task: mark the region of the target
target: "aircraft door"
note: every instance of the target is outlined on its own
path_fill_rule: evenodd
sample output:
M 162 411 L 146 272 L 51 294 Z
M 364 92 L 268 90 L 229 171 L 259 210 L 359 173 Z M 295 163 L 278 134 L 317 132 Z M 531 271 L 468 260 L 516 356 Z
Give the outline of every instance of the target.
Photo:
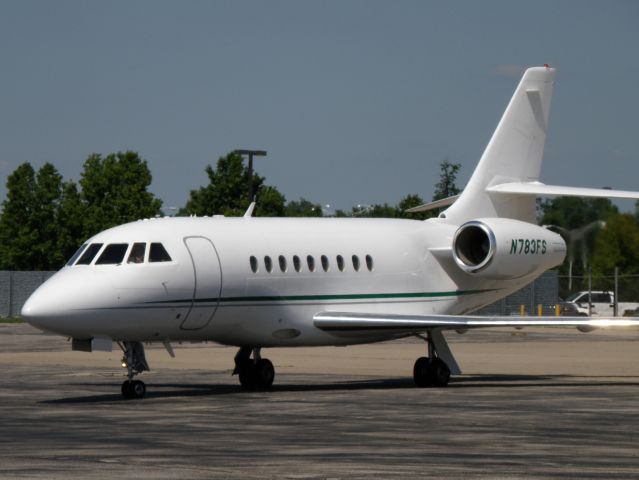
M 222 286 L 222 274 L 218 254 L 211 240 L 205 237 L 185 237 L 184 241 L 191 258 L 194 274 L 194 287 L 192 300 L 190 308 L 180 328 L 187 330 L 198 330 L 208 325 L 213 317 L 218 307 Z

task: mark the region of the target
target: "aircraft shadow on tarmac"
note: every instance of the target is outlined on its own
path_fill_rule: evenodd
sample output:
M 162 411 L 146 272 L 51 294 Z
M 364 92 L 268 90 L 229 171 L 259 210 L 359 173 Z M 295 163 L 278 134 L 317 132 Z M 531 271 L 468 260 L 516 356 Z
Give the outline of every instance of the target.
M 409 389 L 416 388 L 411 378 L 391 378 L 393 379 L 357 380 L 318 384 L 283 383 L 275 385 L 267 390 L 246 390 L 235 384 L 183 383 L 149 383 L 147 393 L 144 399 L 138 401 L 186 397 L 232 395 L 276 395 L 282 393 L 309 392 L 331 392 Z M 453 378 L 447 387 L 436 389 L 453 392 L 458 389 L 504 388 L 508 389 L 527 388 L 606 387 L 639 387 L 639 376 L 613 377 L 621 380 L 615 380 L 608 376 L 533 375 L 492 374 L 494 375 L 467 375 Z M 119 393 L 119 385 L 98 383 L 75 384 L 79 386 L 94 387 L 106 387 L 115 393 L 71 397 L 41 401 L 40 404 L 64 404 L 107 403 L 125 401 Z M 426 395 L 430 388 L 421 389 Z

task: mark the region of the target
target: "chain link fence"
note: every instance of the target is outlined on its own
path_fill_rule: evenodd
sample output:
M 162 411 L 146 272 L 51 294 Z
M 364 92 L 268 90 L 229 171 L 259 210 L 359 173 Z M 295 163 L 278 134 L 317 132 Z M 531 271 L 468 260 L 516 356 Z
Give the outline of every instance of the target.
M 590 299 L 590 313 L 594 315 L 614 315 L 615 299 L 617 304 L 617 316 L 639 316 L 639 274 L 624 274 L 618 271 L 614 271 L 607 275 L 596 274 L 578 275 L 562 275 L 558 277 L 559 285 L 559 295 L 563 298 L 574 301 L 583 307 L 582 313 L 588 311 L 588 299 Z
M 548 316 L 557 314 L 556 306 L 560 303 L 558 292 L 559 283 L 558 278 L 558 272 L 550 270 L 546 272 L 532 283 L 508 296 L 494 303 L 480 309 L 474 313 L 478 315 L 497 316 L 541 315 Z

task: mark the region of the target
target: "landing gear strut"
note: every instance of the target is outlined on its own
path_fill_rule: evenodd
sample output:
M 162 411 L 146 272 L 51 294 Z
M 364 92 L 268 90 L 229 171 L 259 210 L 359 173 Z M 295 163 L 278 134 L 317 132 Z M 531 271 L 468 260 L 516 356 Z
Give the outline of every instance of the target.
M 122 359 L 122 366 L 127 368 L 127 379 L 122 383 L 121 390 L 123 397 L 129 399 L 141 398 L 145 395 L 146 389 L 144 382 L 137 380 L 133 380 L 133 377 L 138 374 L 149 370 L 148 364 L 145 358 L 144 348 L 141 342 L 133 341 L 135 342 L 117 342 L 125 354 Z
M 445 361 L 438 356 L 433 333 L 429 333 L 428 337 L 417 335 L 428 343 L 428 357 L 422 357 L 418 358 L 414 365 L 413 374 L 415 384 L 419 387 L 442 387 L 447 385 L 450 379 L 451 370 Z M 458 370 L 457 364 L 454 364 L 455 369 Z M 443 340 L 441 333 L 439 334 Z M 449 351 L 446 345 L 446 350 Z
M 238 374 L 240 383 L 244 389 L 266 389 L 271 387 L 273 383 L 275 375 L 275 371 L 271 361 L 260 356 L 260 347 L 241 347 L 235 357 L 235 368 L 233 374 Z

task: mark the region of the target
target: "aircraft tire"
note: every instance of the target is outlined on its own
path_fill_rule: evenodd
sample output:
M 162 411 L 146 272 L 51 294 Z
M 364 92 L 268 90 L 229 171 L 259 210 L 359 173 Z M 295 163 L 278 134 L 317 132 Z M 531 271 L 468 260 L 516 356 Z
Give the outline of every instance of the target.
M 437 387 L 443 387 L 447 385 L 450 379 L 450 369 L 444 361 L 439 358 L 434 358 L 430 365 L 431 385 Z
M 431 363 L 429 357 L 419 357 L 416 361 L 414 365 L 413 374 L 414 381 L 417 387 L 421 388 L 431 386 L 432 382 L 431 377 Z
M 255 385 L 259 388 L 267 389 L 271 387 L 273 383 L 275 375 L 274 367 L 271 361 L 267 359 L 260 359 L 254 367 Z
M 256 378 L 254 366 L 251 362 L 248 362 L 243 365 L 239 369 L 238 375 L 241 386 L 246 389 L 251 389 L 256 387 Z
M 121 390 L 123 397 L 129 399 L 140 398 L 144 397 L 146 392 L 146 388 L 144 382 L 137 380 L 127 380 L 122 383 Z
M 122 383 L 121 388 L 121 392 L 123 397 L 129 399 L 127 398 L 132 398 L 131 385 L 131 380 L 127 380 Z
M 141 398 L 145 396 L 146 390 L 146 388 L 145 383 L 139 380 L 134 380 L 133 382 L 132 380 L 132 385 L 131 389 L 132 389 L 133 398 Z
M 272 362 L 267 359 L 260 359 L 256 364 L 248 362 L 240 368 L 238 374 L 240 383 L 243 388 L 250 389 L 267 389 L 271 387 L 273 383 L 275 375 L 275 371 Z

